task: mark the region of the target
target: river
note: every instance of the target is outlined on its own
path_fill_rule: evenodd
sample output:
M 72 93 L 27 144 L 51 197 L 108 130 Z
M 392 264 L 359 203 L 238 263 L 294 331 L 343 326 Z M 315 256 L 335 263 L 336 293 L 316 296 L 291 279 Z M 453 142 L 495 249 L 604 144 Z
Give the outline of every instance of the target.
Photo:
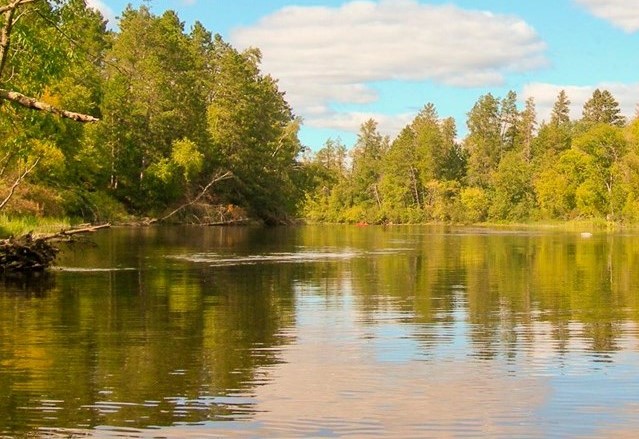
M 634 437 L 639 425 L 639 233 L 581 233 L 555 231 L 412 226 L 377 227 L 309 226 L 287 228 L 214 228 L 178 227 L 116 228 L 93 234 L 91 242 L 65 247 L 54 270 L 38 279 L 0 279 L 0 437 L 416 437 Z

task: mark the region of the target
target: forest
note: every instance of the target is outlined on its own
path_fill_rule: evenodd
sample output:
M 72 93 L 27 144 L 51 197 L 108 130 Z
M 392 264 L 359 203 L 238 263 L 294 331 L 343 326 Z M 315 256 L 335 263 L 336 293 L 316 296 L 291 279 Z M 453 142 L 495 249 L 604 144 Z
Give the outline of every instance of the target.
M 534 221 L 599 220 L 618 223 L 636 223 L 639 219 L 639 120 L 626 121 L 615 98 L 609 91 L 596 89 L 584 105 L 581 120 L 571 120 L 569 114 L 570 100 L 564 90 L 558 93 L 549 122 L 537 122 L 534 98 L 527 99 L 523 110 L 517 107 L 517 94 L 512 91 L 502 98 L 487 94 L 480 97 L 467 115 L 468 134 L 461 142 L 457 141 L 455 121 L 450 118 L 439 118 L 434 104 L 427 103 L 412 122 L 393 141 L 379 133 L 375 120 L 369 120 L 361 126 L 357 142 L 350 152 L 341 142 L 329 141 L 310 161 L 316 189 L 306 193 L 305 216 L 315 221 L 381 223 L 412 223 L 435 222 L 471 223 L 490 222 L 522 223 Z
M 261 53 L 256 48 L 240 52 L 196 22 L 187 33 L 178 16 L 170 10 L 157 17 L 145 6 L 125 9 L 120 15 L 118 32 L 107 30 L 105 19 L 82 0 L 51 1 L 33 0 L 0 1 L 0 112 L 0 212 L 6 216 L 19 215 L 79 218 L 93 222 L 162 215 L 176 207 L 188 204 L 190 208 L 181 210 L 182 220 L 199 222 L 239 219 L 249 216 L 271 224 L 291 219 L 303 194 L 303 174 L 299 159 L 301 148 L 297 135 L 300 124 L 273 78 L 260 72 Z
M 608 90 L 596 90 L 584 106 L 581 119 L 570 120 L 570 98 L 563 90 L 558 95 L 549 121 L 538 121 L 533 97 L 521 109 L 517 94 L 511 91 L 504 97 L 483 94 L 467 114 L 467 135 L 460 140 L 454 119 L 439 117 L 435 104 L 427 103 L 412 122 L 393 139 L 381 134 L 374 119 L 362 124 L 355 146 L 330 138 L 319 151 L 310 151 L 297 138 L 302 121 L 288 103 L 276 79 L 260 70 L 261 52 L 257 47 L 240 51 L 197 22 L 188 29 L 173 10 L 156 16 L 148 7 L 127 7 L 120 15 L 117 30 L 109 30 L 103 17 L 83 0 L 0 0 L 0 217 L 72 218 L 88 222 L 127 221 L 133 218 L 162 218 L 199 224 L 226 223 L 252 218 L 267 224 L 283 224 L 301 220 L 336 223 L 516 222 L 591 219 L 622 223 L 639 223 L 639 119 L 625 120 L 614 96 Z

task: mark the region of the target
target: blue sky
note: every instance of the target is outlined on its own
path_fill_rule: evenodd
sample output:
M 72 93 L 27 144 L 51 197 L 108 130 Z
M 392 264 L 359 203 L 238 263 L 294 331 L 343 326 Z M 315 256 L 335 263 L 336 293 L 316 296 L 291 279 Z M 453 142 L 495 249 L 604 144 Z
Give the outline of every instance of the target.
M 305 145 L 318 149 L 328 137 L 339 138 L 348 146 L 353 145 L 360 123 L 371 117 L 379 122 L 380 131 L 393 137 L 428 102 L 434 103 L 441 118 L 451 116 L 457 120 L 459 136 L 464 137 L 466 114 L 481 95 L 490 92 L 501 98 L 511 89 L 518 93 L 522 107 L 526 97 L 535 97 L 539 122 L 546 118 L 559 90 L 565 89 L 572 102 L 571 117 L 580 118 L 582 106 L 596 88 L 609 89 L 620 103 L 625 116 L 633 116 L 639 99 L 639 10 L 636 0 L 385 0 L 351 1 L 329 0 L 131 0 L 87 0 L 117 25 L 117 16 L 127 4 L 148 3 L 158 15 L 167 9 L 176 10 L 188 28 L 197 19 L 213 32 L 219 33 L 237 48 L 256 46 L 263 51 L 263 71 L 277 78 L 296 114 L 305 120 L 300 136 Z

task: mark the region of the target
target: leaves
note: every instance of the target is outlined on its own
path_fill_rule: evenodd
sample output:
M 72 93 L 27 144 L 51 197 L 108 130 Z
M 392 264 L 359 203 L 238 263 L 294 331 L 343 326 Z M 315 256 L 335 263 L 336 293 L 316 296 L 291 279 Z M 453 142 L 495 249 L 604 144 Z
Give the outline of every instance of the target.
M 569 117 L 570 98 L 561 90 L 553 108 L 550 123 L 537 124 L 534 98 L 528 98 L 520 110 L 515 92 L 509 92 L 504 99 L 488 94 L 480 97 L 468 114 L 468 135 L 460 145 L 456 140 L 454 123 L 450 119 L 439 120 L 435 106 L 429 103 L 418 113 L 413 122 L 402 130 L 387 148 L 370 147 L 379 143 L 379 134 L 374 135 L 375 121 L 366 122 L 352 151 L 353 165 L 351 172 L 340 178 L 326 178 L 308 195 L 307 202 L 314 219 L 375 222 L 448 221 L 475 222 L 488 220 L 514 222 L 542 219 L 569 219 L 582 217 L 634 221 L 638 218 L 639 180 L 639 131 L 636 119 L 623 129 L 618 113 L 618 105 L 609 91 L 597 91 L 588 107 L 592 109 L 582 120 L 573 123 Z M 312 163 L 319 175 L 330 167 L 328 148 L 317 153 Z M 591 119 L 591 114 L 602 115 Z

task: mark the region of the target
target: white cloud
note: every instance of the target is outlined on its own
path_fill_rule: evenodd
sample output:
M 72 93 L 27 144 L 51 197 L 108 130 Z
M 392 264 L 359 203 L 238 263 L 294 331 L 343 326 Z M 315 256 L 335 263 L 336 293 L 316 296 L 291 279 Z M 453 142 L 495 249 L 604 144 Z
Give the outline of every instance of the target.
M 331 112 L 327 112 L 313 117 L 313 126 L 317 128 L 327 128 L 351 132 L 358 132 L 362 124 L 370 119 L 374 119 L 378 124 L 380 133 L 384 135 L 388 135 L 393 138 L 407 125 L 414 119 L 416 113 L 404 113 L 396 115 L 383 114 L 372 112 L 347 112 L 343 113 Z
M 627 32 L 631 33 L 639 31 L 639 9 L 636 0 L 573 0 L 578 4 L 586 8 L 592 15 L 609 21 L 614 25 L 622 29 Z
M 87 0 L 87 6 L 94 9 L 98 10 L 102 15 L 106 19 L 112 24 L 116 23 L 115 22 L 115 15 L 112 9 L 107 6 L 102 0 Z
M 415 0 L 380 0 L 374 1 L 353 1 L 338 7 L 287 7 L 265 17 L 253 26 L 236 29 L 231 36 L 231 42 L 239 48 L 258 47 L 263 51 L 263 70 L 279 79 L 281 88 L 297 113 L 304 117 L 307 125 L 337 128 L 347 125 L 359 117 L 357 113 L 338 117 L 329 111 L 331 103 L 371 104 L 378 100 L 377 93 L 369 86 L 371 82 L 398 80 L 434 82 L 453 86 L 471 87 L 502 84 L 507 73 L 528 71 L 546 66 L 545 45 L 529 25 L 517 17 L 467 10 L 451 5 L 423 4 Z M 326 111 L 318 113 L 318 107 Z
M 565 90 L 567 95 L 571 102 L 570 109 L 570 117 L 574 120 L 581 118 L 584 103 L 591 98 L 595 89 L 606 90 L 610 91 L 611 93 L 619 103 L 622 114 L 629 118 L 633 117 L 639 101 L 639 83 L 632 84 L 612 83 L 602 83 L 591 86 L 559 85 L 544 83 L 532 83 L 525 86 L 521 93 L 523 98 L 534 97 L 539 121 L 549 121 L 552 108 L 560 91 Z

